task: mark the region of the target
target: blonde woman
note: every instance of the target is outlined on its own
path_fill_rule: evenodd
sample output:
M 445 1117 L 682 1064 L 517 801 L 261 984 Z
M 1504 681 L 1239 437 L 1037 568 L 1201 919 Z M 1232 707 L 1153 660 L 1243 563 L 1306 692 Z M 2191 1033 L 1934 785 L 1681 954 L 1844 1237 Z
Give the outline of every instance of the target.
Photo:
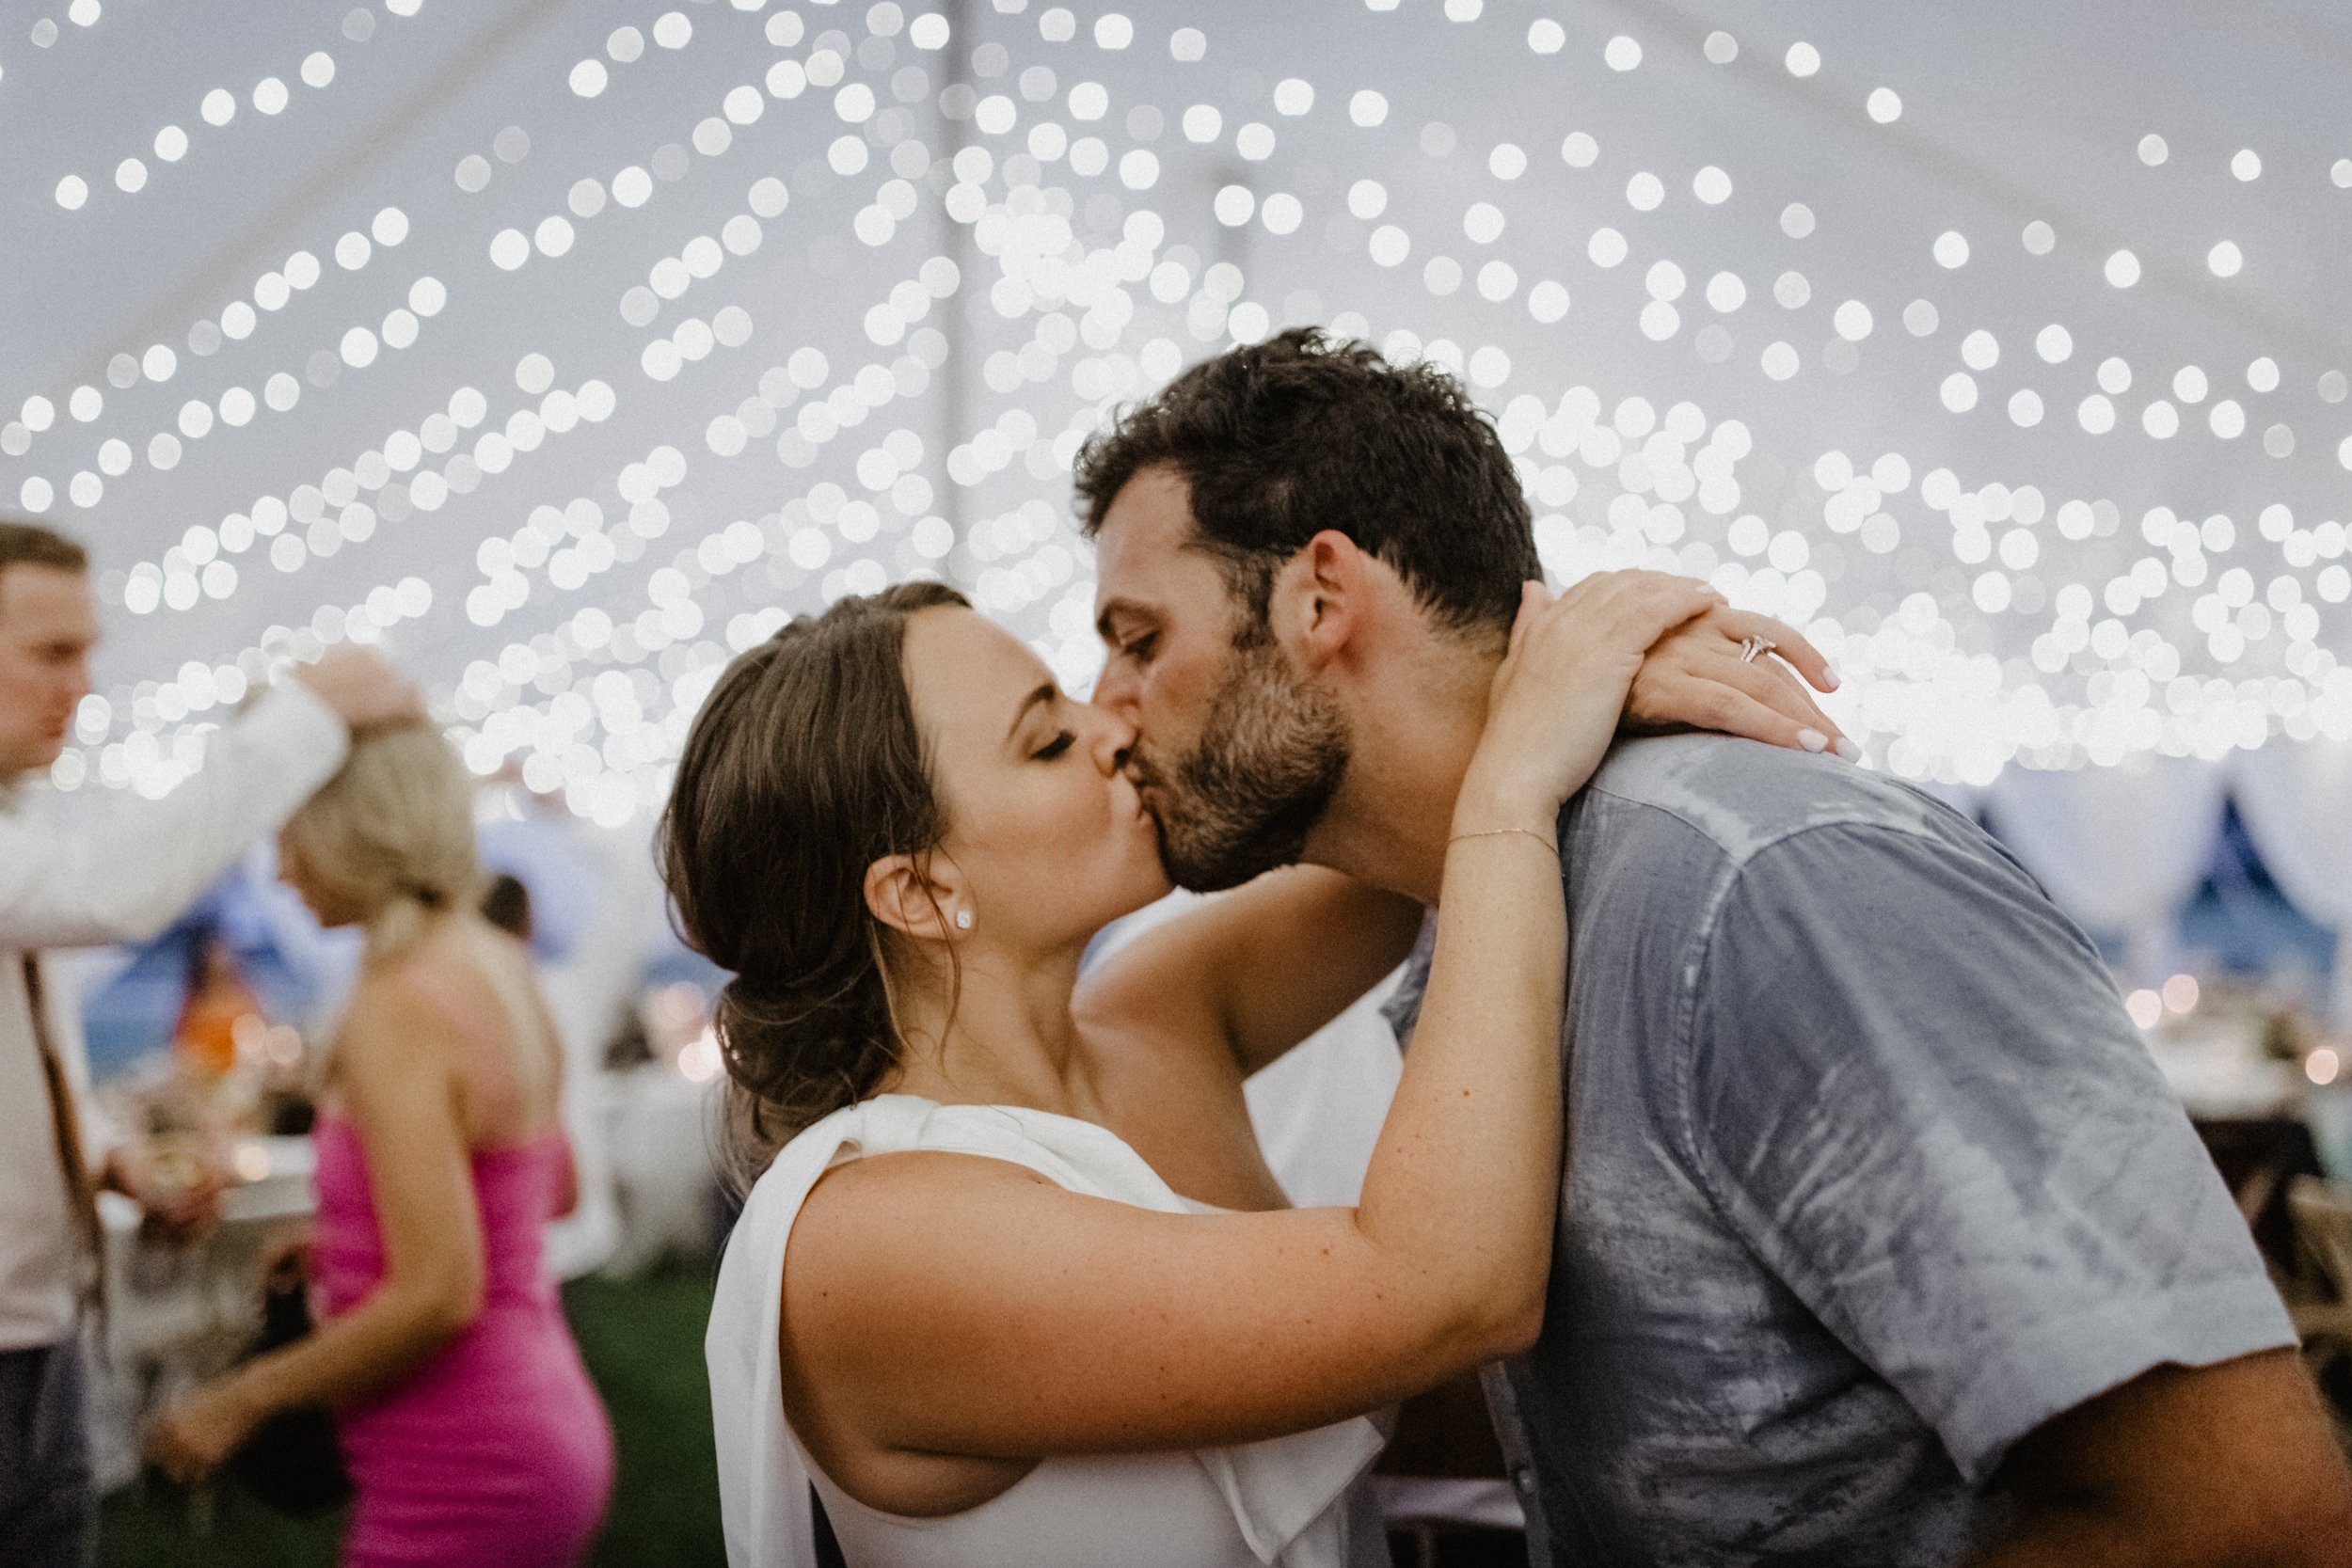
M 358 741 L 343 769 L 284 829 L 279 873 L 327 927 L 363 927 L 366 957 L 331 1061 L 315 1137 L 319 1209 L 314 1267 L 327 1314 L 315 1334 L 215 1379 L 166 1414 L 150 1435 L 151 1453 L 183 1478 L 218 1465 L 263 1419 L 318 1402 L 331 1406 L 357 1496 L 342 1560 L 351 1568 L 423 1562 L 550 1568 L 582 1559 L 609 1497 L 613 1461 L 609 1426 L 542 1268 L 540 1227 L 575 1199 L 569 1149 L 559 1121 L 561 1048 L 520 945 L 481 918 L 469 787 L 461 764 L 437 730 L 415 726 Z

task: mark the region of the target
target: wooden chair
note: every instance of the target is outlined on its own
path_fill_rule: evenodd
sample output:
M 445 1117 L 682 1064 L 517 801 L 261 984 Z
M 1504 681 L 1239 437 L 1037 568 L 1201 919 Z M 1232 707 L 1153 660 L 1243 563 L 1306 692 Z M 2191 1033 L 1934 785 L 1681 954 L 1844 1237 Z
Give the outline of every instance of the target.
M 1470 1568 L 1479 1564 L 1525 1562 L 1524 1513 L 1490 1422 L 1477 1374 L 1467 1374 L 1403 1402 L 1391 1442 L 1375 1465 L 1375 1491 L 1389 1528 L 1393 1559 L 1399 1568 Z
M 2295 1328 L 2302 1339 L 2306 1361 L 2315 1378 L 2324 1375 L 2337 1359 L 2352 1353 L 2352 1187 L 2315 1177 L 2297 1177 L 2288 1186 L 2287 1200 L 2308 1277 L 2320 1292 L 2289 1299 Z

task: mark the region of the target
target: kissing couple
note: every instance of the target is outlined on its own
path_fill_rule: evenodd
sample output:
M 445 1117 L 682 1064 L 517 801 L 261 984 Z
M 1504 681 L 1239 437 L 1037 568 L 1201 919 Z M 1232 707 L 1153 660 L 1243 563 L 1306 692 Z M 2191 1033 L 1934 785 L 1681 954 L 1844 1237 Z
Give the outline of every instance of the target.
M 2248 1230 L 2083 936 L 1976 825 L 1863 768 L 1795 679 L 1833 684 L 1802 637 L 1678 577 L 1615 572 L 1547 593 L 1518 475 L 1493 428 L 1450 376 L 1300 329 L 1198 365 L 1089 444 L 1077 466 L 1108 659 L 1090 703 L 1071 699 L 1022 642 L 943 585 L 912 582 L 794 622 L 729 667 L 691 727 L 662 830 L 667 882 L 689 940 L 734 974 L 717 1009 L 738 1173 L 755 1181 L 723 1262 L 707 1340 L 725 1532 L 734 1568 L 1364 1568 L 1388 1559 L 1362 1479 L 1398 1401 L 1482 1365 L 1538 1563 L 1604 1566 L 2352 1563 L 2352 1483 Z M 1242 1085 L 1407 958 L 1406 1063 L 1356 1209 L 1291 1209 L 1252 1138 Z M 1217 894 L 1081 970 L 1091 939 L 1173 883 Z

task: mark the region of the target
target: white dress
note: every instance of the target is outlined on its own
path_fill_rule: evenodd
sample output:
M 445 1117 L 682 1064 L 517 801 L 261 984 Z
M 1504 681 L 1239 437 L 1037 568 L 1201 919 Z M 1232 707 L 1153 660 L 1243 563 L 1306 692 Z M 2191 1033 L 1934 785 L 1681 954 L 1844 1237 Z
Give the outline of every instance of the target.
M 722 1262 L 707 1342 L 729 1568 L 815 1568 L 809 1490 L 813 1481 L 850 1568 L 1388 1568 L 1385 1535 L 1361 1477 L 1384 1443 L 1380 1430 L 1363 1417 L 1297 1434 L 1236 1447 L 1144 1454 L 1047 1457 L 1004 1494 L 965 1512 L 936 1518 L 909 1518 L 870 1509 L 845 1496 L 808 1458 L 783 1416 L 778 1343 L 783 1259 L 792 1226 L 809 1191 L 831 1167 L 861 1156 L 919 1149 L 983 1156 L 1020 1164 L 1072 1191 L 1173 1213 L 1203 1211 L 1173 1192 L 1133 1149 L 1105 1129 L 1080 1120 L 1021 1107 L 943 1105 L 913 1096 L 884 1095 L 835 1112 L 793 1138 L 753 1189 Z

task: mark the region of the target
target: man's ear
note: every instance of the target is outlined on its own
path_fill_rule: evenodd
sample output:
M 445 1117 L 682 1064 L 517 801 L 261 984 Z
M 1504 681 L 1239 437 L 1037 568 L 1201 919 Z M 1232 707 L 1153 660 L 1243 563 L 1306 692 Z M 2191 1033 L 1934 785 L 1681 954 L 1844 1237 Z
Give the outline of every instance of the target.
M 952 863 L 940 856 L 926 857 L 930 864 L 918 867 L 914 856 L 896 854 L 881 858 L 868 866 L 864 881 L 864 896 L 869 911 L 885 927 L 921 942 L 945 942 L 950 939 L 948 912 L 960 898 L 959 879 Z
M 1316 674 L 1346 655 L 1368 623 L 1375 588 L 1372 558 L 1343 533 L 1328 529 L 1314 535 L 1279 572 L 1269 596 L 1268 615 L 1278 641 L 1293 651 L 1307 674 Z

